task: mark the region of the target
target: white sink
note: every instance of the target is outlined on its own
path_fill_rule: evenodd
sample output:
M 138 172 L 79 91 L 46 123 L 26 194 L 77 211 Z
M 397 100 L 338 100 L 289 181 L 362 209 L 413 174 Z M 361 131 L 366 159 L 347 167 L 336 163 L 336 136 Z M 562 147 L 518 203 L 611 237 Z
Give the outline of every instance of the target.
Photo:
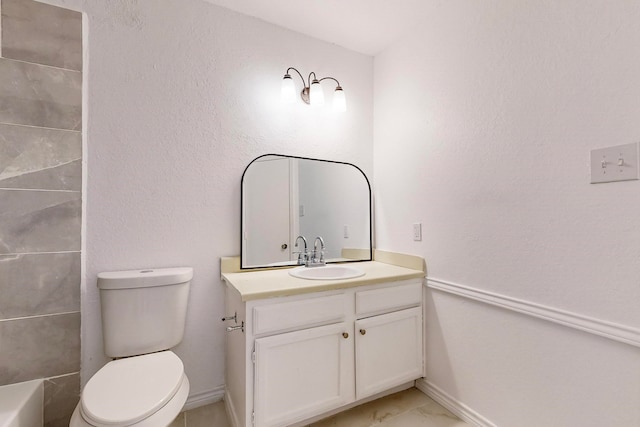
M 289 274 L 294 277 L 311 280 L 334 280 L 349 279 L 362 276 L 366 273 L 358 268 L 345 265 L 324 265 L 326 266 L 314 267 L 299 267 L 289 270 Z

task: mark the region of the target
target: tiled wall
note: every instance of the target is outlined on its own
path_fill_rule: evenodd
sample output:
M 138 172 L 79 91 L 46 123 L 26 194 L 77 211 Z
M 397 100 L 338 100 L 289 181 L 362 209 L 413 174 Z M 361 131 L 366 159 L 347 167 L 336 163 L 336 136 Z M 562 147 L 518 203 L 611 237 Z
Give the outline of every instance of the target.
M 0 386 L 38 378 L 45 378 L 45 427 L 68 426 L 70 415 L 78 400 L 80 388 L 80 284 L 82 149 L 82 17 L 80 13 L 28 0 L 1 0 L 0 87 Z

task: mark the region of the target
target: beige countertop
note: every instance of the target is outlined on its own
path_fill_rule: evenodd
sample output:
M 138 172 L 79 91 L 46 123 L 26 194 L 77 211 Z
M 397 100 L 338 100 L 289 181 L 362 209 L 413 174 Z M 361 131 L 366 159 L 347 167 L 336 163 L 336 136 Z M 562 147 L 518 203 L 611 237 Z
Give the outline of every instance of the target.
M 376 251 L 373 261 L 349 263 L 349 265 L 362 269 L 366 275 L 357 278 L 342 280 L 311 280 L 296 278 L 289 275 L 290 268 L 280 269 L 260 269 L 239 271 L 228 266 L 233 265 L 235 258 L 221 258 L 222 274 L 222 279 L 240 294 L 242 301 L 247 301 L 266 298 L 288 296 L 316 292 L 348 288 L 365 285 L 419 278 L 425 278 L 424 259 L 415 256 Z

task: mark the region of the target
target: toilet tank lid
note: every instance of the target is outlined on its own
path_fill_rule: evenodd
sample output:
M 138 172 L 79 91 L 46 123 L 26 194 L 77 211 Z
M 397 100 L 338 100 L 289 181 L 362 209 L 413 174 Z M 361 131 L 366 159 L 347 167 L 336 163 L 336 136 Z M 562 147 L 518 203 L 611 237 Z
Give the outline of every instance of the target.
M 162 286 L 178 284 L 187 282 L 191 280 L 193 276 L 193 269 L 190 267 L 179 267 L 175 268 L 165 268 L 157 269 L 153 268 L 147 269 L 109 272 L 103 272 L 98 274 L 97 286 L 101 289 L 123 289 Z

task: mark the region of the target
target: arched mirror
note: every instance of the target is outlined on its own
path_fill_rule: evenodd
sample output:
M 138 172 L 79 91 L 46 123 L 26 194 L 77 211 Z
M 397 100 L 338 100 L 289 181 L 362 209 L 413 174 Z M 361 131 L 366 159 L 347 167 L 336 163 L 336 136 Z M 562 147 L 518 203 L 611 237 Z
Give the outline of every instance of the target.
M 305 236 L 311 250 L 316 236 L 322 237 L 325 243 L 325 262 L 367 261 L 372 259 L 371 204 L 371 191 L 368 179 L 360 169 L 353 164 L 281 155 L 268 154 L 254 159 L 245 170 L 242 178 L 241 269 L 296 265 L 302 243 L 295 248 L 297 236 Z

